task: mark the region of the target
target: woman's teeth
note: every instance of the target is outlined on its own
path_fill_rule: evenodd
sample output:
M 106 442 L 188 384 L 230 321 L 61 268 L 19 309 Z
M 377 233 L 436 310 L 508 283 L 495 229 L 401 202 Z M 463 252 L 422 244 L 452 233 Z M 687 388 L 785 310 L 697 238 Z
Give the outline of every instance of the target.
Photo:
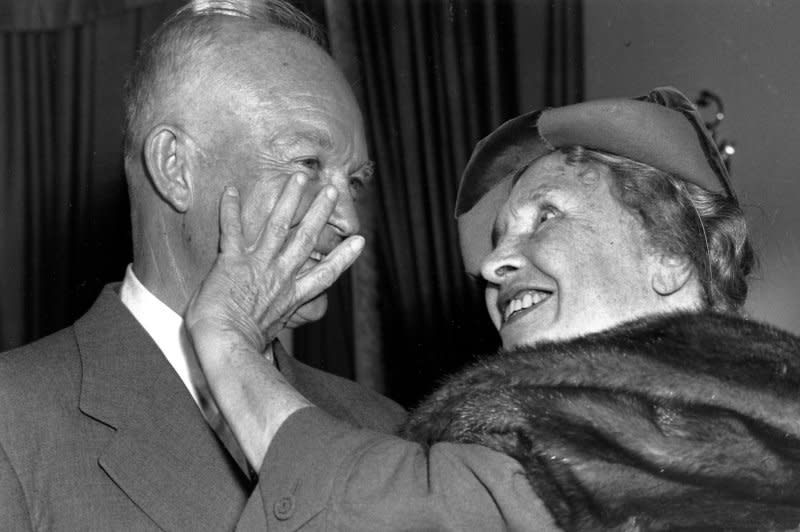
M 503 321 L 506 321 L 516 312 L 529 308 L 538 304 L 548 297 L 550 294 L 546 292 L 536 291 L 529 291 L 521 295 L 516 297 L 509 302 L 504 311 Z
M 312 251 L 309 256 L 309 258 L 310 258 L 317 261 L 321 261 L 327 256 L 317 251 Z

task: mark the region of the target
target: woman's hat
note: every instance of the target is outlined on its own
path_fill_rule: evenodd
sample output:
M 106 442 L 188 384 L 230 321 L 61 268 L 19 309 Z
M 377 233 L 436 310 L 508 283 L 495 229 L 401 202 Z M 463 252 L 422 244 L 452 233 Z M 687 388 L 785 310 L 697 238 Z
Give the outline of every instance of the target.
M 536 160 L 562 147 L 577 145 L 618 155 L 646 164 L 710 191 L 726 194 L 735 200 L 726 167 L 715 143 L 693 103 L 675 88 L 661 87 L 653 90 L 646 96 L 634 99 L 604 99 L 527 113 L 508 121 L 477 144 L 463 174 L 457 197 L 455 214 L 458 220 L 461 249 L 466 271 L 473 274 L 479 274 L 481 262 L 491 250 L 491 232 L 497 213 L 509 195 L 513 178 Z

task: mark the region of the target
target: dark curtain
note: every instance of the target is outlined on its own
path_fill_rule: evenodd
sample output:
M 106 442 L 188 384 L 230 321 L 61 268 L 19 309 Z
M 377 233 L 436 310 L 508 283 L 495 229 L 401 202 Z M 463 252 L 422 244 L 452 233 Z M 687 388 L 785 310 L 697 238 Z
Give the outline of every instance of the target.
M 407 406 L 412 406 L 444 376 L 480 354 L 497 348 L 497 336 L 486 315 L 481 286 L 463 274 L 453 210 L 459 176 L 476 142 L 504 121 L 531 107 L 565 103 L 580 96 L 581 19 L 579 1 L 515 2 L 511 0 L 472 1 L 366 0 L 328 0 L 327 5 L 333 52 L 356 89 L 365 114 L 371 153 L 377 164 L 376 193 L 366 208 L 368 238 L 367 261 L 359 263 L 353 274 L 357 281 L 352 287 L 354 315 L 356 375 Z M 376 369 L 367 362 L 377 358 L 383 361 Z M 519 92 L 533 86 L 535 94 Z
M 294 351 L 300 359 L 381 390 L 410 407 L 442 377 L 480 353 L 494 349 L 498 340 L 485 315 L 481 288 L 463 274 L 452 211 L 458 179 L 475 143 L 504 120 L 532 107 L 566 103 L 581 97 L 581 0 L 299 0 L 294 3 L 328 27 L 333 54 L 352 83 L 364 111 L 371 153 L 377 164 L 377 182 L 363 206 L 367 248 L 355 268 L 332 289 L 327 318 L 296 333 Z M 105 283 L 120 280 L 130 259 L 130 228 L 121 152 L 122 84 L 137 47 L 182 0 L 119 0 L 108 2 L 54 0 L 0 5 L 0 168 L 4 174 L 4 193 L 0 198 L 0 350 L 14 347 L 68 325 L 89 306 Z
M 73 25 L 81 25 L 104 16 L 113 15 L 126 11 L 158 3 L 162 3 L 166 0 L 0 0 L 0 30 L 24 31 L 28 30 L 37 31 L 61 29 Z
M 364 76 L 365 110 L 378 172 L 376 213 L 380 222 L 375 233 L 381 278 L 378 287 L 387 393 L 409 407 L 434 386 L 436 380 L 463 364 L 471 354 L 489 349 L 495 344 L 494 333 L 484 316 L 481 290 L 463 275 L 453 211 L 458 178 L 476 141 L 516 112 L 516 87 L 513 57 L 513 18 L 506 2 L 356 2 L 355 10 Z
M 546 91 L 545 106 L 563 106 L 583 100 L 584 83 L 583 52 L 583 19 L 582 0 L 555 0 L 548 5 L 547 16 L 547 52 L 545 72 L 550 73 L 545 83 Z
M 69 324 L 89 306 L 104 283 L 121 279 L 131 254 L 129 216 L 121 153 L 123 111 L 121 101 L 123 80 L 140 42 L 181 2 L 165 1 L 155 5 L 121 11 L 98 19 L 95 12 L 86 12 L 87 22 L 55 29 L 30 28 L 38 22 L 61 23 L 58 10 L 48 16 L 39 2 L 40 19 L 23 18 L 25 31 L 13 30 L 10 10 L 4 9 L 0 37 L 0 117 L 0 167 L 3 173 L 4 192 L 0 198 L 0 277 L 3 286 L 0 301 L 0 350 L 25 343 Z

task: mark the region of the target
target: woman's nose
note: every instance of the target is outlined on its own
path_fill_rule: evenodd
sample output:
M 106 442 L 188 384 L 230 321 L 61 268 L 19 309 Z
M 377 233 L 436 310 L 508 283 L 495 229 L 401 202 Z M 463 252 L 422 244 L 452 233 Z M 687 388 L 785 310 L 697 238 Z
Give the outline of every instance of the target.
M 499 284 L 506 280 L 516 272 L 523 267 L 525 258 L 520 254 L 516 250 L 513 246 L 497 246 L 483 261 L 481 267 L 481 273 L 485 280 L 491 283 Z

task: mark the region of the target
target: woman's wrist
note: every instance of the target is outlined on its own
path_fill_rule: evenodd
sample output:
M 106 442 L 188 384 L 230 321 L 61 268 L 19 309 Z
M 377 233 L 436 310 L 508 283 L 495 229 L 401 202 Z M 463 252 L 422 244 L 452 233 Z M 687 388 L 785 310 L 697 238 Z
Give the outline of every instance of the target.
M 261 353 L 250 340 L 234 329 L 195 322 L 190 331 L 196 352 L 214 398 L 240 444 L 253 469 L 259 469 L 270 443 L 285 420 L 295 412 L 312 404 L 293 388 L 274 366 L 271 346 Z

